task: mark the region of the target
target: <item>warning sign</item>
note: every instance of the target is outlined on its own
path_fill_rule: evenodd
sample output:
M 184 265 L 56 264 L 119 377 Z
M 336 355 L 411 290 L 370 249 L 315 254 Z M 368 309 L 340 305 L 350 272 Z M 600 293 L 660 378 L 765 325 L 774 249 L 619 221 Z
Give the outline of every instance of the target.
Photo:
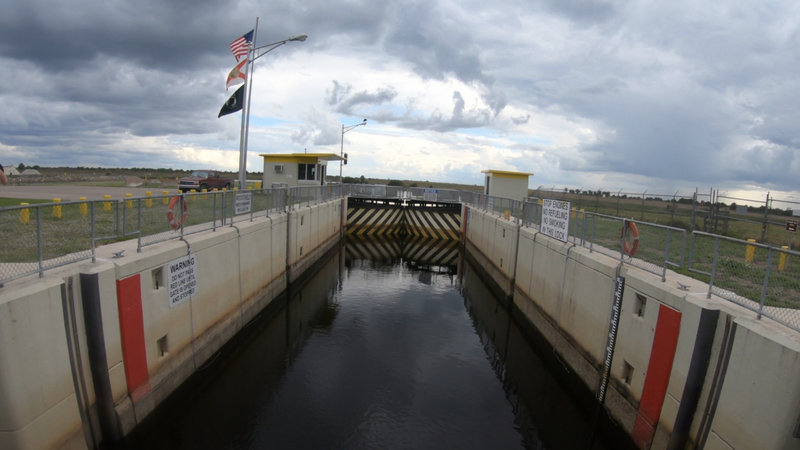
M 196 294 L 197 284 L 197 271 L 196 258 L 193 253 L 185 257 L 171 261 L 167 267 L 169 304 L 171 308 L 190 298 Z
M 252 192 L 237 192 L 235 199 L 235 213 L 236 215 L 248 213 L 251 211 L 252 205 Z
M 797 229 L 798 222 L 794 220 L 787 220 L 786 225 L 786 230 L 792 233 L 796 233 Z
M 570 202 L 551 199 L 542 199 L 542 213 L 540 231 L 546 235 L 565 242 L 568 240 L 568 235 L 570 212 Z

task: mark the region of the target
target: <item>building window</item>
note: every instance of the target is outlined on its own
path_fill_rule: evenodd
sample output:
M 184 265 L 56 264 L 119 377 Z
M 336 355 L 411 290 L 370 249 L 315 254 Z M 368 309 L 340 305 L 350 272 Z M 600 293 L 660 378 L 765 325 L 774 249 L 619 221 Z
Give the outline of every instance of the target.
M 298 180 L 316 180 L 316 164 L 304 164 L 300 163 L 302 164 L 298 164 Z

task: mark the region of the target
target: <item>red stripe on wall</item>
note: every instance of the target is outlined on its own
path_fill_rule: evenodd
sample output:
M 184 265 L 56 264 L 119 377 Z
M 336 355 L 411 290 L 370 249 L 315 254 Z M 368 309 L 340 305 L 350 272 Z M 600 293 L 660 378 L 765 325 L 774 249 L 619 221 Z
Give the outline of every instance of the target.
M 661 304 L 659 310 L 656 328 L 649 362 L 641 399 L 633 432 L 634 441 L 639 448 L 649 448 L 658 422 L 665 397 L 676 350 L 680 328 L 681 312 Z
M 123 358 L 129 393 L 133 393 L 136 389 L 146 385 L 149 381 L 145 345 L 142 307 L 140 275 L 136 275 L 117 281 L 117 295 Z
M 469 208 L 465 205 L 463 206 L 462 221 L 462 238 L 466 241 L 467 221 L 469 210 Z

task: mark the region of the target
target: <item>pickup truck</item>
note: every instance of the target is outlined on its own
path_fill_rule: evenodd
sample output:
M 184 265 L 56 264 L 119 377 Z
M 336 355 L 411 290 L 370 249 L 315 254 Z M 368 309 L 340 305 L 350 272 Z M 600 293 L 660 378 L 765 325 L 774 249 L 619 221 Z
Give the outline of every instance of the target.
M 197 170 L 192 172 L 189 176 L 180 178 L 178 184 L 178 189 L 185 193 L 193 189 L 199 192 L 204 189 L 211 190 L 215 188 L 220 189 L 224 188 L 231 189 L 235 183 L 235 179 L 224 176 L 219 171 L 213 170 Z

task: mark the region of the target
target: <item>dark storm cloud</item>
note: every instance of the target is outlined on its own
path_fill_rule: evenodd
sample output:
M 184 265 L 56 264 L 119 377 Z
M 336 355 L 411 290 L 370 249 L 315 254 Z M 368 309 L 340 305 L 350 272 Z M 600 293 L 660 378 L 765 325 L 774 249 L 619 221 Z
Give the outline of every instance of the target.
M 633 178 L 676 179 L 702 186 L 733 182 L 796 189 L 800 162 L 800 77 L 800 29 L 796 2 L 755 3 L 736 0 L 717 4 L 678 1 L 649 3 L 578 0 L 543 0 L 534 2 L 430 1 L 405 0 L 397 2 L 307 0 L 279 2 L 146 1 L 30 1 L 5 4 L 0 19 L 0 94 L 0 149 L 33 158 L 28 163 L 68 162 L 71 154 L 114 163 L 166 162 L 131 145 L 129 136 L 195 144 L 198 136 L 211 147 L 236 148 L 232 120 L 217 120 L 217 111 L 227 97 L 222 80 L 234 61 L 227 44 L 251 28 L 259 16 L 259 44 L 307 32 L 308 42 L 269 54 L 264 67 L 297 51 L 314 62 L 302 68 L 321 94 L 314 104 L 298 107 L 302 122 L 286 134 L 300 145 L 335 145 L 341 141 L 341 125 L 332 116 L 368 117 L 371 123 L 404 128 L 409 135 L 422 131 L 488 130 L 513 142 L 549 143 L 534 150 L 540 162 L 554 168 L 551 177 L 580 177 L 611 173 L 617 179 Z M 425 86 L 409 73 L 362 88 L 349 85 L 346 71 L 329 77 L 314 57 L 346 66 L 368 61 L 377 76 L 391 77 L 390 70 L 408 68 L 430 86 L 441 86 L 452 103 L 425 110 L 413 99 Z M 506 164 L 520 160 L 511 155 Z
M 169 1 L 147 0 L 139 2 L 104 2 L 90 1 L 44 2 L 34 0 L 5 6 L 0 21 L 0 43 L 0 55 L 19 61 L 29 61 L 47 71 L 78 70 L 87 62 L 100 58 L 118 58 L 139 65 L 157 67 L 163 70 L 183 70 L 200 67 L 206 62 L 205 58 L 220 55 L 226 44 L 242 32 L 227 19 L 227 14 L 219 15 L 218 3 L 209 1 Z

